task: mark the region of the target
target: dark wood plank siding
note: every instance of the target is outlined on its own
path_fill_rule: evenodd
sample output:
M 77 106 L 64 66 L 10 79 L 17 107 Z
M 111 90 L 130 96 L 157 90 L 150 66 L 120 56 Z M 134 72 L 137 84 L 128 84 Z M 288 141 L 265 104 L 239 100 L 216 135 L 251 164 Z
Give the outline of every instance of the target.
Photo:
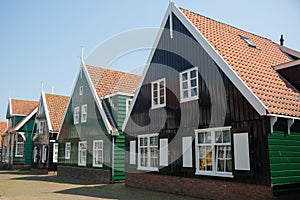
M 269 174 L 267 148 L 267 119 L 263 119 L 259 115 L 228 78 L 219 68 L 213 60 L 207 53 L 195 40 L 179 20 L 173 14 L 173 20 L 174 36 L 172 40 L 170 37 L 168 21 L 163 32 L 142 85 L 125 130 L 126 136 L 126 150 L 129 151 L 129 141 L 136 139 L 137 135 L 155 133 L 160 133 L 159 138 L 168 138 L 169 144 L 169 159 L 172 163 L 156 172 L 152 172 L 166 175 L 203 178 L 203 176 L 195 175 L 195 144 L 193 141 L 193 168 L 182 168 L 182 137 L 191 136 L 194 138 L 194 130 L 201 128 L 229 126 L 233 128 L 238 128 L 245 127 L 249 129 L 252 140 L 251 155 L 251 160 L 255 161 L 253 165 L 253 174 L 245 176 L 235 176 L 234 179 L 228 179 L 235 181 L 260 184 L 269 185 Z M 199 99 L 183 103 L 180 103 L 180 93 L 179 72 L 197 66 L 199 73 L 198 85 Z M 167 96 L 167 104 L 166 108 L 151 109 L 151 82 L 161 78 L 166 78 Z M 136 171 L 138 165 L 129 165 L 128 156 L 127 154 L 127 171 Z M 224 113 L 220 112 L 224 108 Z M 218 179 L 218 177 L 208 177 Z

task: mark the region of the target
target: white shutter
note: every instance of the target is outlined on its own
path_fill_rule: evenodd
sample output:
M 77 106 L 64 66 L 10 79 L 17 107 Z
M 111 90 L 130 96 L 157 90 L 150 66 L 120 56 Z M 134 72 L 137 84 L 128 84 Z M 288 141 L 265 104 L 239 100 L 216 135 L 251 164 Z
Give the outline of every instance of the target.
M 182 151 L 183 159 L 183 167 L 192 167 L 192 137 L 183 137 L 182 140 L 182 150 L 183 152 Z
M 244 170 L 249 171 L 250 169 L 250 165 L 249 148 L 248 133 L 235 133 L 234 135 L 233 133 L 234 145 L 234 158 L 235 170 Z
M 136 141 L 130 141 L 130 164 L 136 164 Z
M 168 139 L 160 139 L 160 151 L 159 149 L 160 157 L 160 161 L 159 159 L 160 166 L 168 166 Z

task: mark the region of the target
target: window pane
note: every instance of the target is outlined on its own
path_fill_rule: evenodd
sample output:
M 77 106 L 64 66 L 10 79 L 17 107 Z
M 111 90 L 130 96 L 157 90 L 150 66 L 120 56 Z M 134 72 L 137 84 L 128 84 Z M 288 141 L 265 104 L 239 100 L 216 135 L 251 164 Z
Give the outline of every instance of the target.
M 198 136 L 198 143 L 203 144 L 204 142 L 204 135 L 206 134 L 202 133 L 199 133 Z
M 157 83 L 153 83 L 153 91 L 157 91 L 158 87 L 157 89 L 158 85 Z
M 188 82 L 183 82 L 182 84 L 182 88 L 185 89 L 189 88 L 188 87 Z
M 197 88 L 193 88 L 191 91 L 191 96 L 194 97 L 192 96 L 197 96 L 198 95 L 198 91 Z
M 164 81 L 160 81 L 160 89 L 164 88 Z
M 186 90 L 187 91 L 183 91 L 183 98 L 188 98 L 188 91 Z
M 197 85 L 197 79 L 193 79 L 192 81 L 191 79 L 191 87 L 196 87 Z
M 230 136 L 230 132 L 228 130 L 224 130 L 226 131 L 223 131 L 223 142 L 226 143 L 230 142 L 231 141 Z
M 164 96 L 164 88 L 161 88 L 160 91 L 160 96 Z
M 190 77 L 191 79 L 196 77 L 196 70 L 194 70 L 190 72 Z
M 188 76 L 187 73 L 183 73 L 182 76 L 182 81 L 183 81 L 187 80 Z
M 206 144 L 210 144 L 211 142 L 211 132 L 206 132 L 205 135 L 205 142 Z
M 151 137 L 150 138 L 150 146 L 157 146 L 158 144 L 158 137 L 157 136 L 153 136 Z
M 222 131 L 216 131 L 215 134 L 215 139 L 216 143 L 222 143 Z

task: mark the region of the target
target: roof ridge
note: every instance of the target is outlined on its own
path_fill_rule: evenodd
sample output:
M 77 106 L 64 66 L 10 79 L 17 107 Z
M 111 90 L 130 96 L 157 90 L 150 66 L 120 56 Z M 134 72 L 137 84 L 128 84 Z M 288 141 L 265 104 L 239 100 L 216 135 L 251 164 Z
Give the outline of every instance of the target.
M 58 96 L 62 97 L 66 97 L 69 98 L 69 96 L 56 94 L 46 93 L 45 94 L 45 95 Z
M 252 33 L 248 31 L 242 29 L 229 24 L 223 23 L 225 22 L 218 21 L 209 17 L 205 16 L 195 12 L 189 10 L 181 7 L 178 7 L 182 10 L 184 10 L 196 15 L 201 16 L 199 17 L 203 17 L 210 20 L 224 25 L 235 29 L 249 34 L 260 38 L 268 40 L 272 42 L 274 42 L 271 39 L 258 35 L 254 33 Z
M 140 75 L 135 74 L 131 73 L 118 70 L 107 68 L 103 67 L 99 67 L 92 65 L 86 64 L 87 67 L 91 67 L 100 69 L 109 70 L 115 72 L 127 74 L 132 75 L 139 76 L 140 78 Z

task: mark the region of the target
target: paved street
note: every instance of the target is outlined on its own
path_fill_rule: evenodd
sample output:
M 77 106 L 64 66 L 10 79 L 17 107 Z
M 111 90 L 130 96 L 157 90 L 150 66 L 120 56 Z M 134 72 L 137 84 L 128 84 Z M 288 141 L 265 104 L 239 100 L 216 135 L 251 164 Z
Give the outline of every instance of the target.
M 166 199 L 179 200 L 184 199 L 191 200 L 195 200 L 195 198 L 157 192 L 155 192 L 125 187 L 124 183 L 108 184 L 110 185 L 102 184 L 91 184 L 76 182 L 68 180 L 64 180 L 54 174 L 44 175 L 33 175 L 28 173 L 24 173 L 9 171 L 0 171 L 0 200 L 26 200 L 28 199 L 33 200 L 37 199 L 58 200 L 68 200 L 66 199 L 76 200 L 111 199 L 129 200 L 138 199 L 148 200 L 152 199 L 159 200 L 168 200 Z

